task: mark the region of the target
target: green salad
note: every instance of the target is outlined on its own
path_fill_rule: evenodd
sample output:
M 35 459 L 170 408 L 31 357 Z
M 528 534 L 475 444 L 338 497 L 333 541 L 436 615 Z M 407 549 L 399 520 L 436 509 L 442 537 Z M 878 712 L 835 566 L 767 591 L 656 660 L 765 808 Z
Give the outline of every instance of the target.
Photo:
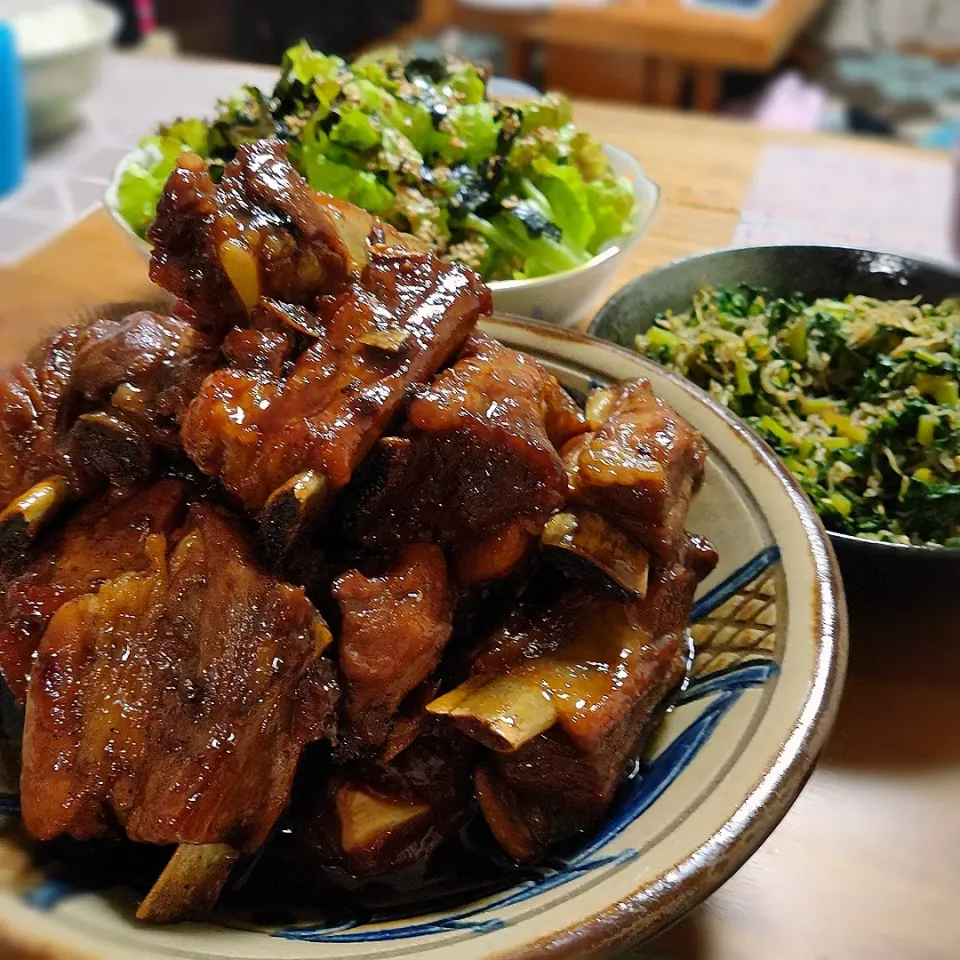
M 934 306 L 914 300 L 881 301 L 861 296 L 807 302 L 798 296 L 782 299 L 769 298 L 761 292 L 743 288 L 736 290 L 701 289 L 690 312 L 660 315 L 646 334 L 636 337 L 638 351 L 691 379 L 748 422 L 777 451 L 814 502 L 828 529 L 867 538 L 903 543 L 960 546 L 960 298 Z
M 477 66 L 453 57 L 427 61 L 386 49 L 348 62 L 299 44 L 285 53 L 278 83 L 271 93 L 247 86 L 219 104 L 213 119 L 180 119 L 141 142 L 144 161 L 128 164 L 118 183 L 117 211 L 142 238 L 154 216 L 160 193 L 180 153 L 188 149 L 210 160 L 215 176 L 243 143 L 276 136 L 289 144 L 290 159 L 315 189 L 354 203 L 430 243 L 437 252 L 469 264 L 489 280 L 535 278 L 576 267 L 598 253 L 605 244 L 631 230 L 635 199 L 630 181 L 614 174 L 599 142 L 573 125 L 570 101 L 552 93 L 513 108 L 488 99 L 486 74 Z

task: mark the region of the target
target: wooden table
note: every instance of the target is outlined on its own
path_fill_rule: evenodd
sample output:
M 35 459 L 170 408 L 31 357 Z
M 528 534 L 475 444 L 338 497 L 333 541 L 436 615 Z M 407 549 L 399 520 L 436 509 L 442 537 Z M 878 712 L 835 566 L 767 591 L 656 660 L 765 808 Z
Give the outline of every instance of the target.
M 444 24 L 498 35 L 507 43 L 509 76 L 526 80 L 532 49 L 538 45 L 544 50 L 546 86 L 579 95 L 670 105 L 679 105 L 687 79 L 691 81 L 693 107 L 707 112 L 717 109 L 723 70 L 768 71 L 778 64 L 802 29 L 827 0 L 779 0 L 760 16 L 754 18 L 690 8 L 680 0 L 614 0 L 600 7 L 561 1 L 551 10 L 534 13 L 508 13 L 475 8 L 455 0 L 424 0 L 424 11 L 416 32 L 432 32 Z
M 843 704 L 831 743 L 802 796 L 762 849 L 726 886 L 656 942 L 633 956 L 684 960 L 958 960 L 960 948 L 960 613 L 932 598 L 956 593 L 956 583 L 938 584 L 924 573 L 911 582 L 899 575 L 896 583 L 880 584 L 869 578 L 854 599 L 851 666 Z M 652 111 L 580 104 L 578 118 L 598 135 L 636 153 L 664 191 L 664 205 L 648 238 L 632 252 L 617 281 L 621 283 L 662 261 L 730 242 L 762 142 L 772 139 L 829 142 L 854 150 L 891 152 L 900 149 L 871 142 L 774 134 L 733 122 Z M 98 301 L 141 298 L 151 294 L 143 263 L 104 215 L 97 213 L 16 270 L 0 272 L 0 362 L 10 361 L 69 310 Z M 899 613 L 881 600 L 914 596 L 917 614 Z

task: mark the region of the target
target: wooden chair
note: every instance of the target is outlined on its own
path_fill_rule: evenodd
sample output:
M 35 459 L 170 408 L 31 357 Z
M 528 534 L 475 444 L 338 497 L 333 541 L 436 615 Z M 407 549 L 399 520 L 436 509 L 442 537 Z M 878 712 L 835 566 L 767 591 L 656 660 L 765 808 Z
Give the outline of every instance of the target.
M 419 16 L 414 22 L 403 28 L 390 38 L 390 42 L 402 46 L 424 38 L 433 36 L 452 23 L 454 15 L 455 0 L 421 0 Z

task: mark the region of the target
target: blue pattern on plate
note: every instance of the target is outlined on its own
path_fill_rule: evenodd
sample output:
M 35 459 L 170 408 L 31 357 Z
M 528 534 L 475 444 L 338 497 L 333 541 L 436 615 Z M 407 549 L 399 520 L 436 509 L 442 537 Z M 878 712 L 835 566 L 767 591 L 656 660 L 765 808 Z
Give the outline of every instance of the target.
M 700 715 L 626 784 L 601 828 L 575 855 L 565 860 L 553 860 L 540 868 L 538 877 L 526 881 L 493 898 L 433 920 L 371 930 L 371 925 L 394 919 L 376 915 L 334 926 L 317 925 L 292 927 L 276 931 L 273 935 L 285 939 L 322 943 L 369 943 L 465 931 L 476 934 L 503 928 L 505 920 L 483 916 L 491 911 L 506 908 L 567 884 L 589 872 L 630 862 L 640 855 L 630 847 L 613 856 L 597 856 L 598 852 L 619 835 L 660 797 L 686 767 L 746 690 L 764 684 L 779 672 L 778 664 L 768 658 L 750 658 L 745 662 L 692 680 L 674 702 L 678 706 L 714 696 Z M 693 607 L 692 622 L 706 617 L 780 559 L 778 547 L 768 547 L 710 591 Z
M 776 546 L 771 546 L 766 548 L 697 601 L 691 610 L 690 623 L 697 623 L 709 615 L 744 587 L 750 583 L 780 558 L 780 549 Z
M 747 690 L 764 684 L 778 673 L 779 667 L 772 659 L 753 657 L 720 671 L 694 678 L 675 700 L 677 707 L 712 697 L 700 715 L 658 754 L 643 765 L 635 777 L 622 787 L 606 820 L 598 830 L 576 853 L 565 859 L 555 857 L 538 868 L 538 875 L 486 900 L 430 920 L 377 929 L 370 924 L 394 921 L 396 917 L 372 916 L 334 926 L 322 925 L 296 926 L 274 931 L 273 936 L 291 940 L 324 943 L 369 943 L 460 932 L 479 934 L 501 929 L 508 921 L 488 915 L 490 911 L 510 907 L 562 886 L 596 870 L 618 867 L 639 857 L 640 852 L 631 847 L 606 857 L 598 852 L 618 836 L 665 792 L 713 733 L 724 716 Z M 690 618 L 694 623 L 712 612 L 779 560 L 779 549 L 768 547 L 696 602 Z M 54 878 L 39 883 L 24 895 L 25 902 L 39 910 L 50 910 L 70 894 L 84 892 Z M 0 813 L 19 813 L 19 799 L 14 795 L 0 793 Z
M 54 908 L 62 901 L 80 892 L 84 892 L 72 884 L 60 879 L 50 879 L 39 883 L 24 894 L 24 900 L 26 904 L 40 911 L 48 911 Z

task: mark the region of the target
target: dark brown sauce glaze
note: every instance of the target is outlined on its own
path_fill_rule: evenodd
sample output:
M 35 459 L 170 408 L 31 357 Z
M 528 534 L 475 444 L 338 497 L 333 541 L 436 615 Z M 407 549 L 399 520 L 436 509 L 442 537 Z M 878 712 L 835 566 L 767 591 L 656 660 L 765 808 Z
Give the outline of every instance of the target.
M 359 282 L 323 304 L 320 311 L 325 337 L 314 342 L 283 375 L 226 368 L 207 380 L 185 418 L 182 437 L 186 451 L 206 474 L 216 476 L 250 510 L 261 510 L 272 493 L 301 472 L 312 471 L 323 481 L 328 496 L 346 485 L 357 466 L 402 407 L 406 388 L 427 378 L 457 351 L 481 314 L 489 311 L 489 295 L 468 271 L 426 255 L 375 254 Z M 393 331 L 403 336 L 396 349 L 380 347 L 375 336 Z
M 100 485 L 130 486 L 123 463 L 140 461 L 135 481 L 147 489 L 181 454 L 209 479 L 192 490 L 177 529 L 150 529 L 139 563 L 139 540 L 101 580 L 72 588 L 67 572 L 56 569 L 50 586 L 67 592 L 43 633 L 28 686 L 22 785 L 23 822 L 35 837 L 91 838 L 111 856 L 127 856 L 118 836 L 164 848 L 169 858 L 137 915 L 159 922 L 207 915 L 232 873 L 234 891 L 224 907 L 318 912 L 396 910 L 507 885 L 573 847 L 601 823 L 685 667 L 681 639 L 695 585 L 716 558 L 682 530 L 686 509 L 701 480 L 703 447 L 695 433 L 642 382 L 590 393 L 583 413 L 538 362 L 473 331 L 491 296 L 474 273 L 392 239 L 367 216 L 312 193 L 276 144 L 250 144 L 216 186 L 201 160 L 185 158 L 169 184 L 154 229 L 154 276 L 183 300 L 174 319 L 138 314 L 116 329 L 92 326 L 99 340 L 74 370 L 85 419 L 84 448 Z M 55 338 L 37 373 L 52 374 L 49 409 L 38 414 L 39 431 L 64 406 Z M 546 526 L 562 515 L 564 558 L 577 563 L 545 563 Z M 601 555 L 595 543 L 615 529 L 622 545 Z M 14 505 L 27 529 L 38 512 L 34 502 Z M 603 566 L 619 578 L 615 589 L 595 572 Z M 70 508 L 95 491 L 74 487 Z
M 589 828 L 555 847 L 541 863 L 518 865 L 496 843 L 475 802 L 467 805 L 454 832 L 440 839 L 428 833 L 423 839 L 430 856 L 417 857 L 405 868 L 373 877 L 352 874 L 341 866 L 318 862 L 311 839 L 312 830 L 301 818 L 312 791 L 330 774 L 329 748 L 317 744 L 307 749 L 291 806 L 278 823 L 266 849 L 240 862 L 214 916 L 226 924 L 274 927 L 321 922 L 331 924 L 397 920 L 453 909 L 542 877 L 544 868 L 560 868 L 588 842 L 594 831 Z M 139 897 L 146 893 L 169 856 L 172 848 L 135 844 L 125 839 L 79 842 L 66 838 L 40 844 L 19 838 L 33 849 L 35 862 L 48 878 L 63 884 L 65 890 L 99 890 L 117 886 L 118 878 Z M 644 755 L 656 733 L 659 719 L 673 709 L 672 701 L 686 687 L 686 679 L 663 704 L 648 735 L 626 762 L 623 777 L 611 806 L 615 809 L 633 788 L 633 781 L 645 771 Z M 688 670 L 695 652 L 688 637 L 686 663 Z

